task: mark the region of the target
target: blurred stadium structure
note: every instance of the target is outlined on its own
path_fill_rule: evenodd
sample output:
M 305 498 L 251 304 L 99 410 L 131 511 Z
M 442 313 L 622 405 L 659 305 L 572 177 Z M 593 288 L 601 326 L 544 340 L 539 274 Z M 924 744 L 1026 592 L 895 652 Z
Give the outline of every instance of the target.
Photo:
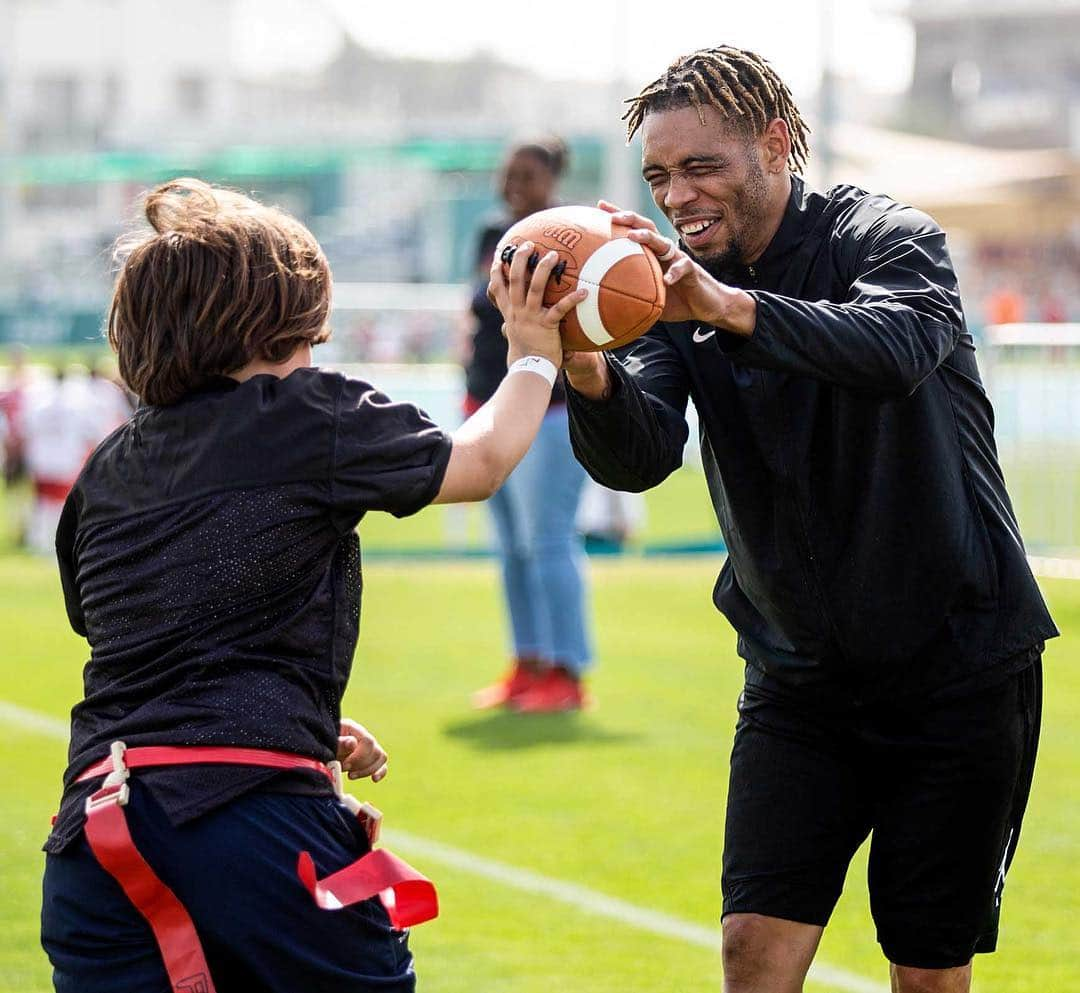
M 611 80 L 607 85 L 549 80 L 485 54 L 453 62 L 398 58 L 368 50 L 343 32 L 338 55 L 312 72 L 247 79 L 233 72 L 232 0 L 187 0 L 182 18 L 163 0 L 0 0 L 0 342 L 85 354 L 100 346 L 100 324 L 110 281 L 109 248 L 142 189 L 171 176 L 188 173 L 253 191 L 305 218 L 326 249 L 336 276 L 335 340 L 322 355 L 327 364 L 379 363 L 371 377 L 393 393 L 426 404 L 442 423 L 455 423 L 460 386 L 452 343 L 466 301 L 475 227 L 493 208 L 493 176 L 507 139 L 557 126 L 573 149 L 566 199 L 590 203 L 599 193 L 647 211 L 645 186 L 635 180 L 638 150 L 622 146 L 619 102 L 642 81 Z M 845 73 L 841 53 L 830 54 L 817 91 L 795 94 L 814 129 L 811 183 L 847 182 L 909 201 L 933 214 L 949 232 L 968 312 L 998 414 L 998 442 L 1028 543 L 1046 554 L 1080 555 L 1080 48 L 1080 0 L 914 0 L 904 10 L 915 36 L 915 58 L 909 90 L 892 98 L 866 93 Z

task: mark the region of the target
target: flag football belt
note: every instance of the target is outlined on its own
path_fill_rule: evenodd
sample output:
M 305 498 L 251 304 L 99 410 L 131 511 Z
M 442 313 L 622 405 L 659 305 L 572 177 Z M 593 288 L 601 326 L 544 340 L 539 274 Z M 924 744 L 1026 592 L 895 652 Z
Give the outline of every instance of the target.
M 344 792 L 340 762 L 323 763 L 310 758 L 277 751 L 237 747 L 192 746 L 188 747 L 156 746 L 127 748 L 122 741 L 112 743 L 110 757 L 92 765 L 76 778 L 77 783 L 105 775 L 102 786 L 87 798 L 85 832 L 90 847 L 101 866 L 117 881 L 128 898 L 150 925 L 162 955 L 174 993 L 216 993 L 196 929 L 185 907 L 140 854 L 130 833 L 123 808 L 129 801 L 128 779 L 131 769 L 199 764 L 244 765 L 285 770 L 313 770 L 328 777 L 339 799 L 361 822 L 373 846 L 377 839 L 382 813 Z M 378 896 L 396 929 L 404 929 L 438 916 L 436 888 L 428 879 L 386 849 L 378 849 L 319 881 L 310 853 L 298 853 L 297 876 L 320 908 L 333 911 Z

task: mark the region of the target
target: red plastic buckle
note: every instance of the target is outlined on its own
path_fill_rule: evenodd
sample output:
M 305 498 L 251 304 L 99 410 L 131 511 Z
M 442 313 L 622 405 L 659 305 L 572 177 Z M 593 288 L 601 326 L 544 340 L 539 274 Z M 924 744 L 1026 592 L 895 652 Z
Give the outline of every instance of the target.
M 114 803 L 119 806 L 126 806 L 130 797 L 130 790 L 127 783 L 123 783 L 116 786 L 104 786 L 86 798 L 85 811 L 87 815 L 96 809 Z

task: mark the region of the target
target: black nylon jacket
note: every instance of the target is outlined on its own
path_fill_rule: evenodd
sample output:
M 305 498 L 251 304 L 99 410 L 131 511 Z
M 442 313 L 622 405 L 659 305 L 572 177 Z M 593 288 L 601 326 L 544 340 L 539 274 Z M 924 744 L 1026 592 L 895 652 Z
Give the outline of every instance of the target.
M 756 300 L 756 327 L 750 339 L 694 323 L 660 324 L 608 362 L 616 384 L 611 400 L 598 404 L 569 389 L 570 430 L 575 452 L 595 480 L 614 488 L 638 492 L 656 485 L 680 465 L 688 431 L 684 417 L 688 395 L 699 413 L 701 449 L 709 493 L 730 554 L 715 585 L 714 602 L 737 630 L 740 654 L 759 672 L 789 688 L 840 684 L 858 700 L 961 683 L 1021 664 L 1043 640 L 1057 633 L 1030 570 L 997 458 L 991 406 L 982 386 L 943 232 L 929 217 L 914 208 L 845 185 L 814 193 L 793 176 L 791 198 L 780 228 L 758 262 L 720 274 L 723 282 L 746 289 Z

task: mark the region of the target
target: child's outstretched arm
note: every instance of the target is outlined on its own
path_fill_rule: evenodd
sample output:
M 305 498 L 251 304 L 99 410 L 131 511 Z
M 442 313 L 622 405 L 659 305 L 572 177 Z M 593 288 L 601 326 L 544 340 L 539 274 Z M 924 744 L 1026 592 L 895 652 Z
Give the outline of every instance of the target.
M 453 447 L 443 483 L 433 503 L 473 502 L 491 497 L 523 457 L 537 433 L 549 403 L 552 385 L 562 363 L 563 351 L 558 327 L 562 318 L 587 297 L 587 291 L 579 288 L 549 308 L 543 305 L 543 292 L 559 255 L 552 251 L 539 261 L 530 281 L 527 264 L 533 245 L 528 241 L 520 245 L 511 264 L 509 282 L 503 275 L 501 261 L 497 258 L 492 262 L 489 292 L 505 319 L 504 330 L 508 340 L 508 373 L 493 396 L 453 434 Z

